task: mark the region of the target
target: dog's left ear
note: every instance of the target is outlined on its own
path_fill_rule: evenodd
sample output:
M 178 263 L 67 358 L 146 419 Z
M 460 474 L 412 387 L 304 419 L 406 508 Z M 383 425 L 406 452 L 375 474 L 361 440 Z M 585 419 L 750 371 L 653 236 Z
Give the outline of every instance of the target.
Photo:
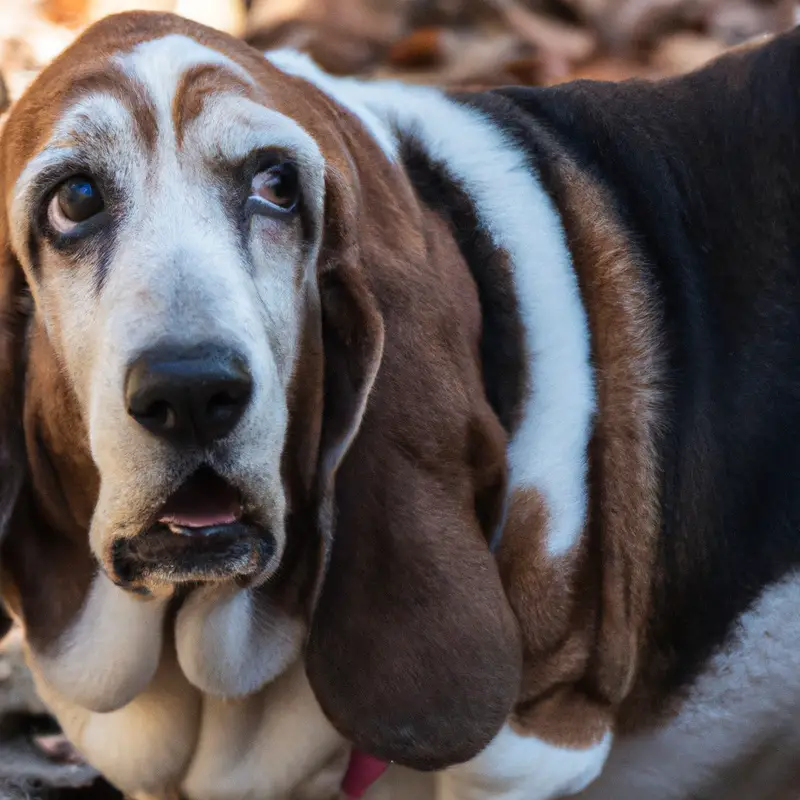
M 324 495 L 330 503 L 322 523 L 329 544 L 327 569 L 313 616 L 307 652 L 307 672 L 321 706 L 336 728 L 360 749 L 375 756 L 420 769 L 434 769 L 469 760 L 490 742 L 504 724 L 519 690 L 521 653 L 516 626 L 486 541 L 501 518 L 506 481 L 505 436 L 484 395 L 477 344 L 480 328 L 477 298 L 456 290 L 451 297 L 437 296 L 436 286 L 458 254 L 447 249 L 446 236 L 423 257 L 368 245 L 369 231 L 360 234 L 346 235 L 320 276 L 325 377 L 325 393 L 320 468 Z
M 21 306 L 25 283 L 22 270 L 12 252 L 8 237 L 5 204 L 0 200 L 0 542 L 5 534 L 22 485 L 25 464 L 21 406 L 23 380 L 21 341 L 24 334 L 24 317 Z

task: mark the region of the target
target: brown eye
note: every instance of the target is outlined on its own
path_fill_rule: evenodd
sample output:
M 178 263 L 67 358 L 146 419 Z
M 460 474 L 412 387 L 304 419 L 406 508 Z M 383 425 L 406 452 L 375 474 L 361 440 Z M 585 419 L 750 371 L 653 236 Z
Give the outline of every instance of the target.
M 291 162 L 283 162 L 268 167 L 258 172 L 253 178 L 251 188 L 251 196 L 258 198 L 277 210 L 288 212 L 295 210 L 299 197 L 299 183 L 297 169 Z
M 55 230 L 61 233 L 71 233 L 76 232 L 81 224 L 95 217 L 103 211 L 105 207 L 104 199 L 95 182 L 90 177 L 78 175 L 67 179 L 57 188 L 50 201 L 48 209 L 48 218 Z
M 76 176 L 65 181 L 57 191 L 56 196 L 60 212 L 69 221 L 73 223 L 83 222 L 99 213 L 104 207 L 104 200 L 97 186 L 90 178 L 83 176 Z

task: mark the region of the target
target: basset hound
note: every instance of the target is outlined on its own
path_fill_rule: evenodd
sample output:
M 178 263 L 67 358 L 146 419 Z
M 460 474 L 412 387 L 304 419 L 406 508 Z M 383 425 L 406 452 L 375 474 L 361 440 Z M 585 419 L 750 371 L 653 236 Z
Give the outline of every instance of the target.
M 351 751 L 395 764 L 371 791 L 398 800 L 544 800 L 578 793 L 584 800 L 777 799 L 797 776 L 800 735 L 800 298 L 800 31 L 732 52 L 697 73 L 663 82 L 596 83 L 451 94 L 434 89 L 329 77 L 295 52 L 259 53 L 233 38 L 169 14 L 128 13 L 97 22 L 45 70 L 11 112 L 0 145 L 0 515 L 3 601 L 23 627 L 38 689 L 79 751 L 129 797 L 198 800 L 329 800 L 340 795 Z

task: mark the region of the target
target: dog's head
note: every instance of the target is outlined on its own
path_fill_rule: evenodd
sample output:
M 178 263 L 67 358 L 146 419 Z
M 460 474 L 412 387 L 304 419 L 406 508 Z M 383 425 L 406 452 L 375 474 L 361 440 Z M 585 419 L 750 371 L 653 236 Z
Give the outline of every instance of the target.
M 46 70 L 14 109 L 3 131 L 0 170 L 0 520 L 5 529 L 4 568 L 8 601 L 38 636 L 85 602 L 77 576 L 98 569 L 123 592 L 146 596 L 174 594 L 187 605 L 212 586 L 246 594 L 252 614 L 271 587 L 290 583 L 309 623 L 308 671 L 319 700 L 339 730 L 376 755 L 430 768 L 475 754 L 500 727 L 517 689 L 519 655 L 515 628 L 485 541 L 499 517 L 505 485 L 504 435 L 483 394 L 477 344 L 481 325 L 476 293 L 453 241 L 416 199 L 401 170 L 355 117 L 303 80 L 288 77 L 242 43 L 176 17 L 141 13 L 108 18 L 92 28 Z M 264 646 L 292 651 L 279 659 L 250 647 L 248 657 L 284 666 L 301 644 L 278 635 Z M 50 606 L 47 624 L 30 621 Z

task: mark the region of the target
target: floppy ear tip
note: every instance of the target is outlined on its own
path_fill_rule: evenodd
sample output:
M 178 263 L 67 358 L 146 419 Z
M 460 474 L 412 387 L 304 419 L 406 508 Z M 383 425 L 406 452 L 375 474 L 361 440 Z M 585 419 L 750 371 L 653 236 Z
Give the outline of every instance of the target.
M 497 735 L 510 714 L 517 699 L 521 680 L 522 652 L 517 626 L 509 612 L 490 636 L 479 622 L 471 633 L 464 629 L 459 641 L 437 646 L 428 641 L 393 646 L 379 641 L 372 646 L 350 648 L 340 642 L 326 647 L 325 639 L 312 636 L 307 653 L 307 672 L 313 689 L 324 712 L 336 729 L 360 750 L 378 758 L 425 772 L 465 762 L 479 754 Z

